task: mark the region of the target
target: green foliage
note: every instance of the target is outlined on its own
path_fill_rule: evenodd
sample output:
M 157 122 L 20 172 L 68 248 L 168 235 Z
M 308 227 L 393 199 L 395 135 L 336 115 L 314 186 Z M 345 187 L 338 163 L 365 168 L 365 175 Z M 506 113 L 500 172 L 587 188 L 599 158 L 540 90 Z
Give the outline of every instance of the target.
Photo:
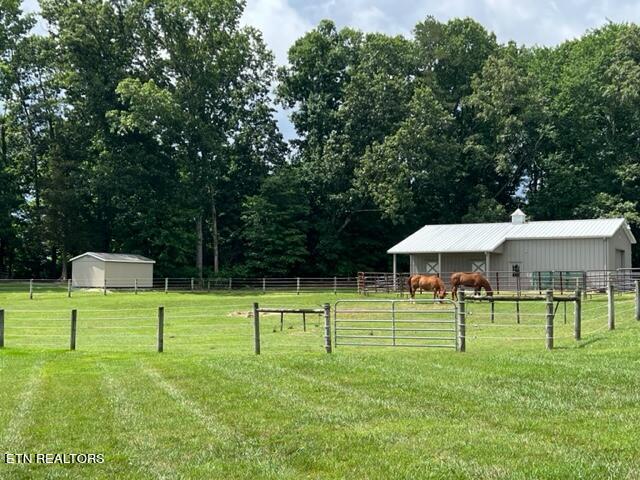
M 31 33 L 35 18 L 22 12 L 19 0 L 0 1 L 0 275 L 65 277 L 68 257 L 86 250 L 128 251 L 156 257 L 161 275 L 246 274 L 353 274 L 359 270 L 388 270 L 387 247 L 426 223 L 502 221 L 517 204 L 537 219 L 624 215 L 640 235 L 637 208 L 640 201 L 640 31 L 636 24 L 611 24 L 550 49 L 497 43 L 495 35 L 470 18 L 441 22 L 429 16 L 415 26 L 413 37 L 365 33 L 324 20 L 290 46 L 287 65 L 277 68 L 257 29 L 241 26 L 243 0 L 141 0 L 91 1 L 41 0 L 41 12 L 51 31 L 45 37 Z M 286 145 L 273 118 L 275 102 L 288 109 L 298 137 Z
M 261 185 L 259 194 L 247 197 L 243 205 L 242 218 L 244 226 L 243 235 L 246 244 L 245 265 L 249 276 L 270 275 L 285 275 L 299 272 L 309 255 L 307 248 L 308 217 L 310 210 L 304 186 L 296 169 L 285 168 L 266 179 Z

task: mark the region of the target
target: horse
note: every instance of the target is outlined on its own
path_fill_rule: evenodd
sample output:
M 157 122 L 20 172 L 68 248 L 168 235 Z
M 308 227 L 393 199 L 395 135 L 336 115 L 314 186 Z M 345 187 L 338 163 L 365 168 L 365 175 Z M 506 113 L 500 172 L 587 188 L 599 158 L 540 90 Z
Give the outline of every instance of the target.
M 410 297 L 415 299 L 415 293 L 418 289 L 426 291 L 432 291 L 434 295 L 433 298 L 435 299 L 437 295 L 440 299 L 444 299 L 446 296 L 446 288 L 444 283 L 437 275 L 412 275 L 407 279 L 407 284 L 409 289 Z
M 489 282 L 482 274 L 475 272 L 456 272 L 451 275 L 452 299 L 457 300 L 457 293 L 459 286 L 466 286 L 474 288 L 474 294 L 479 294 L 482 288 L 484 288 L 487 296 L 493 296 L 493 291 Z

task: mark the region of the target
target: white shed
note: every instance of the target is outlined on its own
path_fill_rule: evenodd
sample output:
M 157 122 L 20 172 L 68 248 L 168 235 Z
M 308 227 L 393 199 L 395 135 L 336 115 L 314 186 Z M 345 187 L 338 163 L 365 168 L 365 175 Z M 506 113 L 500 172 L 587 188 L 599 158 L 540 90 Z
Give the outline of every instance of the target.
M 153 284 L 153 267 L 155 261 L 140 255 L 87 252 L 71 259 L 72 267 L 72 287 L 83 288 L 129 288 L 134 286 L 137 280 L 137 286 L 141 288 L 151 288 Z

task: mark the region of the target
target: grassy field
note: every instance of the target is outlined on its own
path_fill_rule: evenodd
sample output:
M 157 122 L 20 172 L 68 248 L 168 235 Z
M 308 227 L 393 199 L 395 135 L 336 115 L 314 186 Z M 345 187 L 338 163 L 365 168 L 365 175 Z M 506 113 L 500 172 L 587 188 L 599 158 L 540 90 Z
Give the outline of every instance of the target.
M 281 333 L 278 316 L 262 316 L 263 355 L 254 357 L 250 312 L 253 300 L 264 306 L 317 306 L 356 295 L 235 293 L 231 294 L 129 293 L 77 293 L 69 300 L 61 290 L 40 290 L 32 301 L 23 291 L 0 291 L 0 307 L 6 310 L 6 347 L 0 351 L 0 450 L 13 453 L 102 453 L 106 461 L 97 465 L 16 465 L 0 462 L 0 478 L 168 478 L 274 478 L 507 478 L 640 478 L 640 380 L 639 325 L 634 321 L 632 297 L 617 296 L 617 329 L 607 332 L 605 298 L 594 298 L 584 303 L 583 342 L 571 339 L 572 306 L 564 323 L 562 305 L 556 316 L 556 349 L 548 353 L 544 347 L 544 304 L 522 304 L 522 323 L 516 326 L 514 304 L 499 305 L 494 325 L 489 324 L 486 305 L 471 304 L 466 354 L 440 349 L 338 347 L 332 356 L 322 352 L 322 320 L 312 316 L 304 333 L 298 316 L 289 317 Z M 157 306 L 166 306 L 165 354 L 154 353 Z M 70 309 L 78 308 L 78 351 L 68 352 Z

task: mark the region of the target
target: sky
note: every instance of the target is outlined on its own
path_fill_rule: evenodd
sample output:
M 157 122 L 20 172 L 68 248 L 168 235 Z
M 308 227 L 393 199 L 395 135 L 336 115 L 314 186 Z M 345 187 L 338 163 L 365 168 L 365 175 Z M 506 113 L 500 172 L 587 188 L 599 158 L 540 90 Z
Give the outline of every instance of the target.
M 367 31 L 376 31 L 392 34 L 410 35 L 414 25 L 430 14 L 442 22 L 455 17 L 471 17 L 496 34 L 498 41 L 503 43 L 512 40 L 519 44 L 551 46 L 580 36 L 587 30 L 597 28 L 610 21 L 640 23 L 640 0 L 303 0 L 246 0 L 247 5 L 242 21 L 261 30 L 268 45 L 274 53 L 278 64 L 286 63 L 287 51 L 294 41 L 315 26 L 321 19 L 328 18 L 334 20 L 339 27 L 348 26 Z M 295 133 L 287 118 L 286 112 L 279 110 L 276 115 L 285 139 L 293 137 Z M 37 0 L 25 0 L 23 4 L 26 10 L 37 11 Z

